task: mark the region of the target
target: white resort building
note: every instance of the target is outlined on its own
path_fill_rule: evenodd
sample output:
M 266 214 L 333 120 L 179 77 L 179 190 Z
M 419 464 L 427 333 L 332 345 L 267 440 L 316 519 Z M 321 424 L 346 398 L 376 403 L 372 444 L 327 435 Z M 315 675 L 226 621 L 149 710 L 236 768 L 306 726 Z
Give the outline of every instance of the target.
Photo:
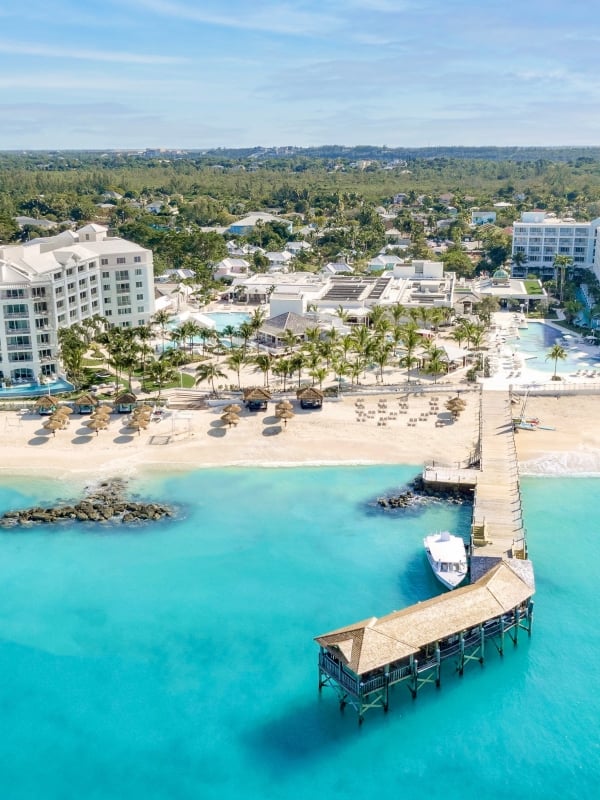
M 104 316 L 113 326 L 130 327 L 146 323 L 154 312 L 154 289 L 152 252 L 124 239 L 108 236 L 108 228 L 90 223 L 76 231 L 66 231 L 55 236 L 33 240 L 24 244 L 0 246 L 0 381 L 37 381 L 41 376 L 54 377 L 59 371 L 57 331 L 69 326 L 96 315 Z
M 600 224 L 600 218 L 587 222 L 578 222 L 571 218 L 559 219 L 555 215 L 540 211 L 522 212 L 521 220 L 513 224 L 512 258 L 517 254 L 522 254 L 519 260 L 523 260 L 522 264 L 514 264 L 512 268 L 513 277 L 522 278 L 531 273 L 543 279 L 553 279 L 555 275 L 554 259 L 558 254 L 572 258 L 573 265 L 598 270 L 600 253 L 596 246 Z

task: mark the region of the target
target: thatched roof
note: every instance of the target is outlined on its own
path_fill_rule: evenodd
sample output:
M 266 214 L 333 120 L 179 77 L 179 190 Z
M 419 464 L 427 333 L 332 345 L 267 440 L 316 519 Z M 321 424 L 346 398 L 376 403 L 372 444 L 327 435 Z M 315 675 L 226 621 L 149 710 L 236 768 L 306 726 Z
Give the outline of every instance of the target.
M 97 406 L 99 402 L 93 395 L 89 394 L 83 394 L 74 401 L 76 405 L 91 406 Z
M 137 402 L 136 396 L 131 392 L 127 391 L 123 391 L 113 398 L 113 404 L 118 405 L 127 405 L 132 404 Z
M 47 395 L 43 395 L 38 398 L 35 404 L 35 409 L 46 408 L 52 408 L 57 405 L 57 401 L 51 397 Z
M 532 596 L 535 590 L 531 562 L 507 560 L 501 562 L 475 583 L 420 603 L 378 619 L 374 617 L 315 638 L 318 643 L 329 650 L 355 673 L 360 675 L 416 653 L 423 647 L 477 625 L 511 610 Z
M 249 387 L 243 390 L 243 401 L 271 401 L 271 394 L 269 390 L 265 388 L 261 387 Z
M 324 397 L 324 393 L 316 387 L 312 386 L 306 386 L 297 390 L 296 396 L 300 400 L 318 400 L 323 401 Z

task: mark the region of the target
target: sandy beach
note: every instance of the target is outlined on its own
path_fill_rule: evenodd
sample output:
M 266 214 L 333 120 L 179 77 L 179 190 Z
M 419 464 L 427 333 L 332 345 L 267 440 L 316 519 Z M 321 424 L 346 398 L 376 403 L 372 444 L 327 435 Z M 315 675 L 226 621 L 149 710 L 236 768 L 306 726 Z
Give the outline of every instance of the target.
M 518 430 L 516 438 L 521 474 L 557 475 L 576 474 L 600 474 L 600 395 L 572 395 L 557 397 L 542 397 L 530 396 L 527 403 L 527 417 L 538 418 L 541 425 L 556 429 L 552 430 L 539 429 L 534 431 Z
M 238 426 L 229 428 L 220 421 L 221 409 L 174 412 L 139 434 L 125 428 L 126 415 L 112 414 L 108 429 L 95 434 L 85 427 L 86 417 L 72 415 L 67 429 L 57 431 L 55 436 L 43 428 L 44 417 L 12 411 L 0 413 L 3 439 L 2 475 L 12 476 L 29 474 L 83 481 L 117 475 L 130 476 L 149 470 L 170 470 L 230 466 L 268 466 L 367 464 L 399 463 L 420 465 L 433 460 L 451 464 L 467 458 L 476 440 L 478 427 L 478 393 L 466 392 L 462 395 L 468 406 L 454 423 L 443 405 L 451 395 L 440 388 L 434 395 L 424 394 L 409 397 L 394 393 L 367 396 L 357 401 L 355 397 L 326 401 L 321 411 L 304 411 L 294 402 L 295 415 L 285 428 L 275 416 L 273 403 L 266 413 L 253 413 L 243 410 Z

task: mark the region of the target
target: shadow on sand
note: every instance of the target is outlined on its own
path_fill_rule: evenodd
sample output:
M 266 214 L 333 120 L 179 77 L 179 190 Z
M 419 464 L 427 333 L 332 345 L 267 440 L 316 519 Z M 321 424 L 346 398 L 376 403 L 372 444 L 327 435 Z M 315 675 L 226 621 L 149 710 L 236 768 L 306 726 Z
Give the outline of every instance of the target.
M 28 441 L 28 445 L 36 446 L 45 444 L 53 438 L 55 438 L 50 435 L 38 435 Z
M 268 427 L 265 427 L 262 432 L 262 436 L 273 436 L 278 434 L 282 432 L 282 425 L 272 425 Z
M 207 432 L 209 436 L 216 438 L 224 438 L 227 432 L 227 428 L 222 422 L 220 427 L 214 427 L 210 428 Z

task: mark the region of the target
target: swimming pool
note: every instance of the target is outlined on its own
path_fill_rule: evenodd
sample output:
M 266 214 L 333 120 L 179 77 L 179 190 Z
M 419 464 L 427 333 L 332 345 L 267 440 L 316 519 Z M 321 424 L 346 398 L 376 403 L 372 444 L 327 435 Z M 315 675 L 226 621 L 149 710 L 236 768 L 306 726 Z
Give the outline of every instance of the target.
M 68 382 L 62 379 L 58 379 L 52 383 L 43 385 L 35 384 L 26 384 L 14 386 L 7 388 L 0 388 L 0 399 L 9 400 L 15 398 L 19 398 L 36 397 L 49 394 L 52 395 L 73 391 L 75 387 Z
M 587 368 L 600 368 L 600 349 L 594 348 L 597 353 L 591 354 L 580 347 L 575 336 L 567 331 L 563 331 L 542 322 L 529 322 L 527 329 L 519 329 L 519 339 L 509 339 L 508 343 L 524 357 L 526 367 L 543 372 L 553 374 L 555 366 L 552 359 L 546 359 L 550 350 L 557 341 L 567 350 L 567 359 L 557 362 L 557 374 L 565 374 Z M 567 343 L 562 341 L 564 336 Z
M 226 327 L 230 325 L 236 328 L 238 328 L 242 322 L 248 321 L 250 318 L 250 314 L 243 312 L 207 312 L 202 315 L 209 318 L 214 322 L 216 331 L 221 332 Z

